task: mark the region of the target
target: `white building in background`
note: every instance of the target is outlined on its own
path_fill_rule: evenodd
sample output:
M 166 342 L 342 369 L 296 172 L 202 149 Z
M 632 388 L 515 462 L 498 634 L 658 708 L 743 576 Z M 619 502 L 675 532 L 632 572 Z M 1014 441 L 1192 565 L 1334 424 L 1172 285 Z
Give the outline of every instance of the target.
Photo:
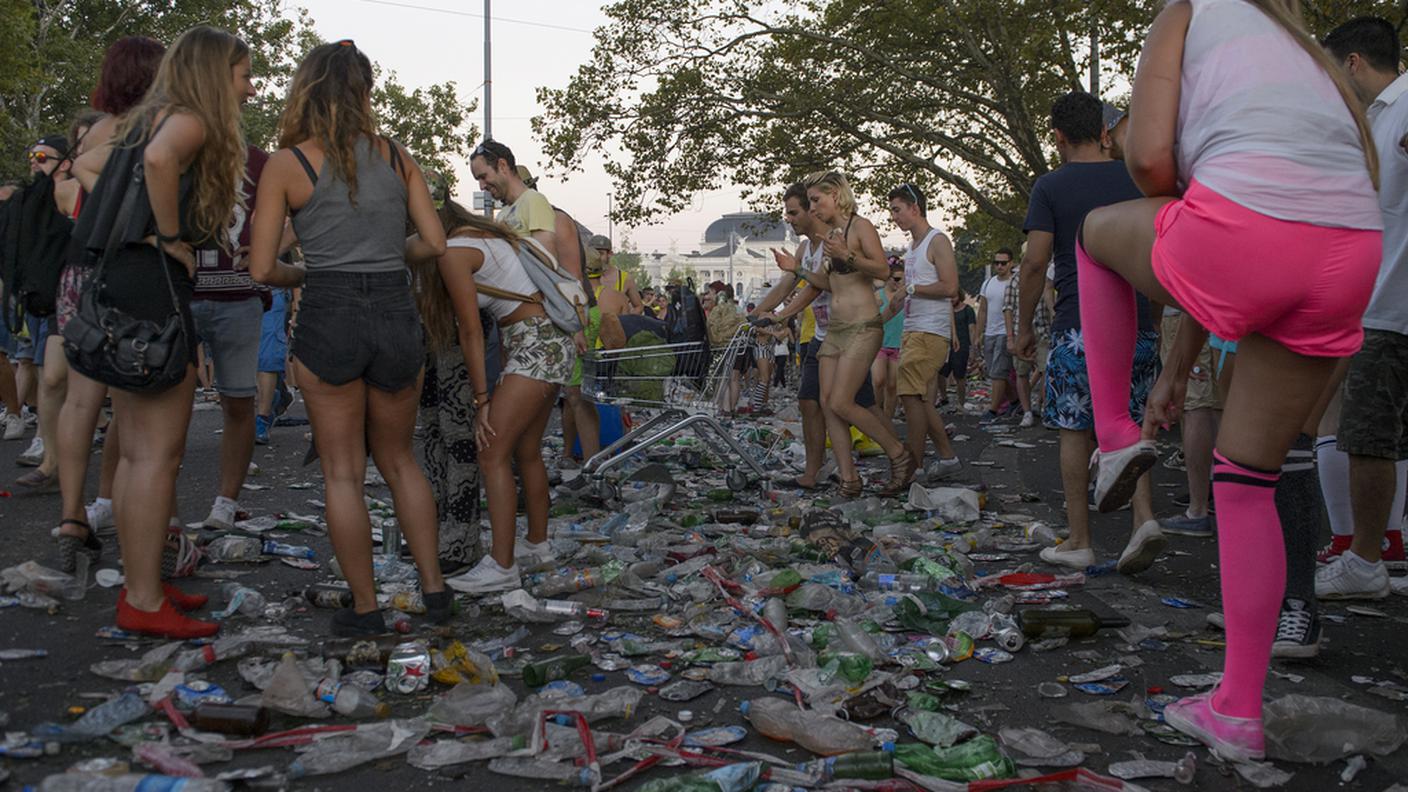
M 793 252 L 799 242 L 788 225 L 773 216 L 763 213 L 742 212 L 727 214 L 710 224 L 706 230 L 700 248 L 686 253 L 674 252 L 654 252 L 643 255 L 642 265 L 653 283 L 660 284 L 667 281 L 670 273 L 677 270 L 689 274 L 698 289 L 714 281 L 732 283 L 741 303 L 757 300 L 766 290 L 763 285 L 774 283 L 779 274 L 771 249 L 778 248 Z

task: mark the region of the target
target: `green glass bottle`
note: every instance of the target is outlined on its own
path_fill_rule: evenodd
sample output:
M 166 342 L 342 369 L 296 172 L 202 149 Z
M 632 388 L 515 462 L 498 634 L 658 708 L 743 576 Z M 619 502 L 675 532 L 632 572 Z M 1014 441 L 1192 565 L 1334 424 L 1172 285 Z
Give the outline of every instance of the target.
M 1065 609 L 1044 608 L 1023 610 L 1018 617 L 1023 633 L 1028 639 L 1037 640 L 1048 638 L 1064 637 L 1081 638 L 1093 635 L 1102 628 L 1118 628 L 1128 626 L 1130 622 L 1127 618 L 1120 616 L 1105 616 L 1088 609 Z

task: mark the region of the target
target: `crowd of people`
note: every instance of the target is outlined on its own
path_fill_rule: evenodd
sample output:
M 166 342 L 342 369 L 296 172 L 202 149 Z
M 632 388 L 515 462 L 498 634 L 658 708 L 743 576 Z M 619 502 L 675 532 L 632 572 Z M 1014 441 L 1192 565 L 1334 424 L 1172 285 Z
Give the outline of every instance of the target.
M 926 191 L 904 182 L 886 194 L 889 221 L 911 240 L 902 255 L 890 256 L 843 173 L 820 170 L 785 188 L 780 209 L 800 244 L 774 253 L 780 275 L 757 302 L 740 307 L 730 284 L 712 283 L 701 297 L 710 342 L 731 352 L 723 410 L 765 412 L 794 362 L 806 459 L 793 487 L 828 488 L 827 447 L 841 498 L 864 492 L 855 451 L 884 453 L 890 465 L 881 496 L 949 478 L 962 469 L 943 416 L 949 392 L 964 406 L 968 373 L 984 371 L 992 387 L 982 422 L 1018 416 L 1018 426 L 1056 429 L 1069 538 L 1040 555 L 1049 564 L 1081 569 L 1095 564 L 1089 513 L 1130 508 L 1132 535 L 1115 565 L 1125 575 L 1150 569 L 1173 534 L 1218 538 L 1226 647 L 1224 680 L 1214 692 L 1168 706 L 1168 723 L 1233 758 L 1262 757 L 1261 693 L 1270 656 L 1314 657 L 1322 637 L 1316 599 L 1386 597 L 1389 563 L 1401 563 L 1408 424 L 1408 197 L 1408 90 L 1396 28 L 1380 18 L 1352 19 L 1316 43 L 1289 3 L 1272 0 L 1194 0 L 1166 4 L 1148 34 L 1127 114 L 1079 90 L 1054 99 L 1049 123 L 1061 165 L 1033 184 L 1020 256 L 998 247 L 973 306 L 961 288 L 952 239 L 931 221 Z M 240 130 L 241 106 L 254 95 L 249 48 L 229 32 L 197 26 L 170 44 L 124 37 L 107 50 L 88 111 L 28 149 L 33 181 L 52 187 L 52 212 L 73 221 L 50 315 L 6 316 L 0 381 L 3 439 L 18 440 L 38 422 L 17 488 L 62 492 L 55 542 L 62 570 L 98 560 L 114 527 L 124 567 L 116 625 L 137 633 L 187 639 L 214 635 L 219 624 L 190 616 L 206 602 L 172 584 L 197 555 L 177 516 L 175 496 L 202 358 L 209 360 L 223 418 L 218 485 L 205 527 L 229 531 L 241 517 L 238 497 L 253 455 L 298 387 L 322 469 L 330 537 L 355 604 L 332 615 L 333 633 L 352 637 L 386 632 L 376 598 L 370 521 L 363 493 L 369 456 L 386 481 L 434 623 L 451 618 L 451 590 L 480 595 L 519 587 L 519 563 L 547 564 L 550 493 L 543 438 L 560 404 L 567 467 L 601 450 L 600 414 L 583 388 L 583 357 L 679 310 L 681 286 L 653 291 L 614 264 L 611 239 L 585 236 L 499 141 L 484 141 L 468 158 L 474 180 L 503 208 L 490 220 L 454 202 L 444 175 L 423 171 L 409 151 L 379 131 L 371 104 L 374 75 L 369 58 L 348 39 L 313 48 L 291 80 L 272 155 L 247 144 Z M 1189 494 L 1184 514 L 1156 518 L 1150 482 L 1158 432 L 1177 422 Z M 534 261 L 579 280 L 587 299 L 576 324 L 555 315 Z M 104 447 L 98 499 L 85 505 L 88 463 L 96 436 Z M 480 548 L 480 487 L 486 494 L 491 547 Z M 1334 540 L 1317 553 L 1319 515 L 1326 512 Z M 23 201 L 33 187 L 8 185 L 3 198 Z

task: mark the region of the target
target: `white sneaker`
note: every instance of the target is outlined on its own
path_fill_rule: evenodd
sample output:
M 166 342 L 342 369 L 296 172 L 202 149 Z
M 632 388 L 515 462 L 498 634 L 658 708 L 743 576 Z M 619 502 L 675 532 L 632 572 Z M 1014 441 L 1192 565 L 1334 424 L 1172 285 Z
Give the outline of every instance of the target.
M 27 406 L 22 407 L 21 415 L 24 424 L 31 428 L 36 427 L 38 423 L 38 416 L 32 409 Z
M 1157 520 L 1149 520 L 1140 526 L 1131 537 L 1117 564 L 1117 571 L 1122 574 L 1130 575 L 1145 571 L 1152 566 L 1157 557 L 1167 545 L 1167 540 L 1159 527 Z
M 20 416 L 12 414 L 6 414 L 0 423 L 3 427 L 3 441 L 11 441 L 21 439 L 24 435 L 26 428 L 23 420 Z
M 42 438 L 36 434 L 27 450 L 18 457 L 16 461 L 20 466 L 37 467 L 43 462 L 45 446 Z
M 522 587 L 517 563 L 506 569 L 502 567 L 490 556 L 486 555 L 470 570 L 457 576 L 445 579 L 446 585 L 458 592 L 470 594 L 483 594 L 513 590 Z
M 924 474 L 930 483 L 946 480 L 961 471 L 963 466 L 961 460 L 956 456 L 951 458 L 938 460 L 925 468 Z
M 1062 550 L 1063 545 L 1043 548 L 1040 552 L 1040 558 L 1050 564 L 1069 567 L 1074 569 L 1083 570 L 1095 564 L 1095 556 L 1092 549 L 1086 548 Z
M 1032 412 L 1029 411 L 1024 413 L 1023 417 L 1019 425 L 1022 428 L 1032 428 L 1035 424 L 1035 418 Z
M 524 539 L 517 542 L 515 546 L 515 565 L 521 565 L 531 567 L 554 563 L 556 559 L 548 540 L 540 543 L 532 543 Z
M 219 495 L 213 503 L 209 516 L 205 519 L 203 526 L 208 529 L 220 531 L 228 531 L 233 530 L 239 503 Z
M 1118 510 L 1129 501 L 1135 490 L 1138 479 L 1157 462 L 1157 451 L 1153 441 L 1142 440 L 1114 452 L 1097 451 L 1099 465 L 1094 494 L 1094 502 L 1098 511 L 1104 513 Z
M 87 521 L 93 530 L 101 536 L 115 531 L 115 518 L 111 500 L 96 500 L 92 503 L 87 505 L 85 509 Z
M 1387 598 L 1391 591 L 1390 579 L 1386 568 L 1382 561 L 1370 563 L 1348 550 L 1338 558 L 1317 570 L 1315 578 L 1315 593 L 1319 599 L 1364 599 L 1377 600 Z

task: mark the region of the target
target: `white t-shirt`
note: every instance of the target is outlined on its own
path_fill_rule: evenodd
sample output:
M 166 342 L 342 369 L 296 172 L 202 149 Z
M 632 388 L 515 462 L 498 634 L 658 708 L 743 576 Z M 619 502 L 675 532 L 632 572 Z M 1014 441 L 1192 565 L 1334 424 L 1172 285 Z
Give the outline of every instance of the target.
M 994 275 L 985 282 L 981 289 L 981 297 L 987 300 L 987 309 L 984 333 L 985 337 L 1006 337 L 1006 328 L 1003 308 L 1007 289 L 1011 281 L 1012 275 L 1005 282 Z
M 823 289 L 810 305 L 815 320 L 814 339 L 819 342 L 825 340 L 829 323 L 829 308 L 831 297 L 831 292 Z M 810 238 L 803 238 L 799 261 L 802 269 L 815 272 L 822 268 L 824 261 L 824 246 L 819 246 L 813 251 Z
M 1408 334 L 1408 154 L 1403 145 L 1408 131 L 1408 77 L 1406 73 L 1400 76 L 1380 93 L 1368 110 L 1379 155 L 1381 188 L 1378 197 L 1384 223 L 1381 267 L 1378 273 L 1373 294 L 1363 319 L 1364 328 Z
M 456 237 L 446 241 L 447 246 L 480 250 L 484 258 L 484 263 L 474 277 L 477 284 L 489 286 L 527 296 L 537 293 L 538 289 L 527 273 L 512 246 L 501 239 L 477 237 Z M 524 303 L 519 301 L 500 297 L 491 297 L 481 290 L 477 292 L 478 307 L 487 311 L 497 320 L 503 319 Z
M 919 332 L 930 333 L 946 338 L 950 335 L 952 309 L 948 298 L 931 298 L 916 296 L 905 296 L 905 317 L 903 327 L 904 332 Z M 917 243 L 912 242 L 904 257 L 906 285 L 923 286 L 938 282 L 938 274 L 934 265 L 928 258 L 928 250 L 934 239 L 942 233 L 938 228 L 933 228 Z

